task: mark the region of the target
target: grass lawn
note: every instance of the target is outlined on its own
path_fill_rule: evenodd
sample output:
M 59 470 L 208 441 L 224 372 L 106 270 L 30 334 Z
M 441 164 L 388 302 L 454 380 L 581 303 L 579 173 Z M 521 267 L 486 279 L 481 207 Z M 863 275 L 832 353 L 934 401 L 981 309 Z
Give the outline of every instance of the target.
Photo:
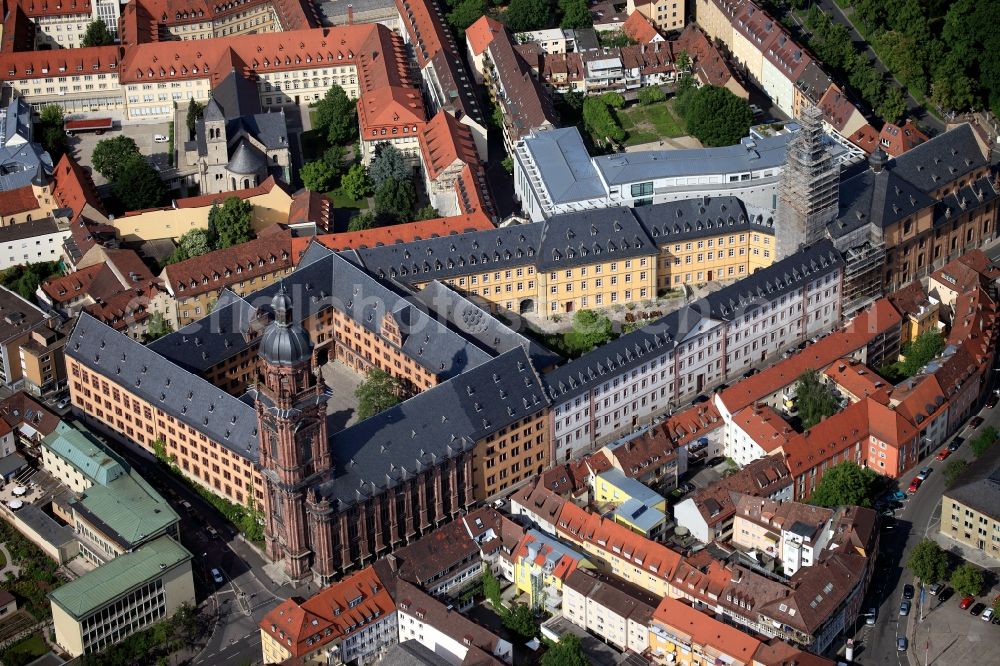
M 656 141 L 663 138 L 672 138 L 683 136 L 686 132 L 683 122 L 674 113 L 672 107 L 672 100 L 648 106 L 636 105 L 617 111 L 618 120 L 627 134 L 625 145 L 634 145 Z
M 327 193 L 327 197 L 333 202 L 335 208 L 343 208 L 366 209 L 369 207 L 366 199 L 356 200 L 349 196 L 339 188 Z
M 49 648 L 41 635 L 36 633 L 17 643 L 4 652 L 4 657 L 8 659 L 16 655 L 25 655 L 29 657 L 26 661 L 31 661 L 49 652 Z

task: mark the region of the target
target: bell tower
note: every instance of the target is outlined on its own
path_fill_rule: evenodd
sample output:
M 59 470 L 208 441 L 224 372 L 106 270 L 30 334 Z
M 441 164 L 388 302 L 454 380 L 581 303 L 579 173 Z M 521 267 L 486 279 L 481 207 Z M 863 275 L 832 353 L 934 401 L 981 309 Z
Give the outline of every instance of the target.
M 297 582 L 309 576 L 312 551 L 306 507 L 308 489 L 323 480 L 331 468 L 326 426 L 326 405 L 329 395 L 318 370 L 313 368 L 312 345 L 307 333 L 293 318 L 292 303 L 283 283 L 271 302 L 275 318 L 264 330 L 259 350 L 261 365 L 256 404 L 259 427 L 259 458 L 265 482 L 265 537 L 268 556 L 275 561 L 284 560 L 286 575 Z

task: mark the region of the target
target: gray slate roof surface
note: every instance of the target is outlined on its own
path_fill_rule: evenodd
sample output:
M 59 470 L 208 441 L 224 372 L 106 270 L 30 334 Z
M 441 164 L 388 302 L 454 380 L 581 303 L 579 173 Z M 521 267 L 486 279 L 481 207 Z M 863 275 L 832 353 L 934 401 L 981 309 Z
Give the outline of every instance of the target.
M 268 165 L 266 156 L 246 139 L 241 138 L 230 159 L 227 165 L 227 169 L 235 174 L 248 175 L 254 174 L 263 169 L 266 169 Z
M 774 222 L 772 218 L 749 214 L 741 200 L 734 196 L 724 196 L 681 200 L 668 203 L 637 207 L 631 210 L 642 226 L 658 245 L 673 242 L 699 238 L 715 233 L 736 233 L 752 231 L 774 233 Z
M 198 371 L 202 371 L 256 343 L 256 338 L 248 339 L 244 334 L 252 324 L 258 311 L 270 313 L 270 301 L 282 281 L 292 298 L 294 318 L 299 322 L 332 305 L 372 332 L 380 334 L 384 313 L 390 312 L 405 334 L 401 350 L 430 372 L 448 378 L 487 361 L 491 355 L 454 332 L 403 296 L 376 280 L 338 253 L 314 254 L 281 281 L 241 299 L 232 297 L 230 301 L 218 305 L 210 315 L 152 343 L 150 348 L 184 367 Z M 257 326 L 267 321 L 259 320 Z
M 420 393 L 396 406 L 333 435 L 330 439 L 336 477 L 320 486 L 320 495 L 349 505 L 396 486 L 414 473 L 471 448 L 474 442 L 519 420 L 535 414 L 546 406 L 545 393 L 524 349 L 517 347 L 460 375 Z
M 5 108 L 0 144 L 0 192 L 16 189 L 30 185 L 40 164 L 49 175 L 54 171 L 51 156 L 37 143 L 32 143 L 31 107 L 20 97 L 13 97 Z
M 254 137 L 266 147 L 272 149 L 289 148 L 287 132 L 286 117 L 282 111 L 274 113 L 261 113 L 242 117 L 228 122 L 226 130 L 228 141 L 232 143 L 241 133 Z
M 542 225 L 541 245 L 536 268 L 546 271 L 575 265 L 655 254 L 657 250 L 655 244 L 633 214 L 630 207 L 594 209 L 567 213 L 550 217 Z
M 979 206 L 997 199 L 998 193 L 992 178 L 981 178 L 946 196 L 935 204 L 934 227 L 944 224 L 956 218 L 964 212 L 963 203 L 966 208 L 972 206 Z
M 828 225 L 828 229 L 834 238 L 839 238 L 868 223 L 884 228 L 924 208 L 933 204 L 933 200 L 923 192 L 895 174 L 892 168 L 888 167 L 877 174 L 870 169 L 840 184 L 840 212 L 837 219 Z
M 65 347 L 65 353 L 91 370 L 125 386 L 137 396 L 185 423 L 189 424 L 240 456 L 254 461 L 258 460 L 257 417 L 253 408 L 124 334 L 83 312 Z
M 829 240 L 824 239 L 793 255 L 764 268 L 697 301 L 667 314 L 648 325 L 624 335 L 544 375 L 542 379 L 548 395 L 553 402 L 561 402 L 581 394 L 613 376 L 673 350 L 703 319 L 730 320 L 737 315 L 742 315 L 783 294 L 799 288 L 806 282 L 819 278 L 841 266 L 844 262 Z
M 31 238 L 38 236 L 54 234 L 59 232 L 59 228 L 53 217 L 45 217 L 16 224 L 0 227 L 0 242 L 7 242 Z
M 960 178 L 969 172 L 987 165 L 988 161 L 984 158 L 971 126 L 965 123 L 918 145 L 889 162 L 893 171 L 900 177 L 925 193 L 929 193 L 949 182 Z
M 418 290 L 409 300 L 422 305 L 438 315 L 438 319 L 465 337 L 474 340 L 477 345 L 498 355 L 518 347 L 524 348 L 537 369 L 542 370 L 563 360 L 560 355 L 544 347 L 533 340 L 520 334 L 475 303 L 449 287 L 435 280 Z
M 611 186 L 673 177 L 723 173 L 739 173 L 755 170 L 778 167 L 784 164 L 787 145 L 794 134 L 790 132 L 775 136 L 758 139 L 744 138 L 740 144 L 715 148 L 633 152 L 595 157 L 592 162 Z
M 945 497 L 951 498 L 960 503 L 995 519 L 1000 519 L 1000 446 L 993 445 L 982 457 L 977 460 L 977 464 L 970 466 L 958 479 L 953 487 L 944 493 Z
M 206 117 L 213 112 L 212 119 L 216 118 L 213 107 L 219 107 L 223 118 L 228 120 L 261 113 L 262 109 L 257 85 L 235 71 L 231 70 L 219 84 L 211 90 L 211 99 L 205 110 Z

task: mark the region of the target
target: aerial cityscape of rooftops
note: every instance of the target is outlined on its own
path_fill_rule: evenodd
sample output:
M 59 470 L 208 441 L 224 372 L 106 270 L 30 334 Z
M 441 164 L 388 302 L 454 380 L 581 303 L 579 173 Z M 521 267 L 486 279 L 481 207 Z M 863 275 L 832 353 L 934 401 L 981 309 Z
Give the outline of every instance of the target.
M 1000 230 L 1000 1 L 792 0 L 0 0 L 0 642 L 0 664 L 160 664 L 789 666 L 994 663 L 1000 625 Z

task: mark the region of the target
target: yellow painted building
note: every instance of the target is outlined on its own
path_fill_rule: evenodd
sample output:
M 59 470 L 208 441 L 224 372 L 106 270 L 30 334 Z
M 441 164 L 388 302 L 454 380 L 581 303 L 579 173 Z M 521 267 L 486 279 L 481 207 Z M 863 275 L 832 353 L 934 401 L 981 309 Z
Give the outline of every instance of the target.
M 774 245 L 773 230 L 768 226 L 761 225 L 760 229 L 753 229 L 734 233 L 714 234 L 694 240 L 686 240 L 660 245 L 657 285 L 660 290 L 683 285 L 691 285 L 714 281 L 729 281 L 742 279 L 759 268 L 770 265 L 774 260 Z
M 532 607 L 536 608 L 547 607 L 551 612 L 560 610 L 563 581 L 577 568 L 594 569 L 593 565 L 586 557 L 562 544 L 558 539 L 531 528 L 522 538 L 514 552 L 514 584 L 519 591 L 529 595 Z
M 640 482 L 624 475 L 620 470 L 613 468 L 596 476 L 594 480 L 594 502 L 599 505 L 604 504 L 620 505 L 630 500 L 634 500 L 665 513 L 666 507 L 666 499 Z

